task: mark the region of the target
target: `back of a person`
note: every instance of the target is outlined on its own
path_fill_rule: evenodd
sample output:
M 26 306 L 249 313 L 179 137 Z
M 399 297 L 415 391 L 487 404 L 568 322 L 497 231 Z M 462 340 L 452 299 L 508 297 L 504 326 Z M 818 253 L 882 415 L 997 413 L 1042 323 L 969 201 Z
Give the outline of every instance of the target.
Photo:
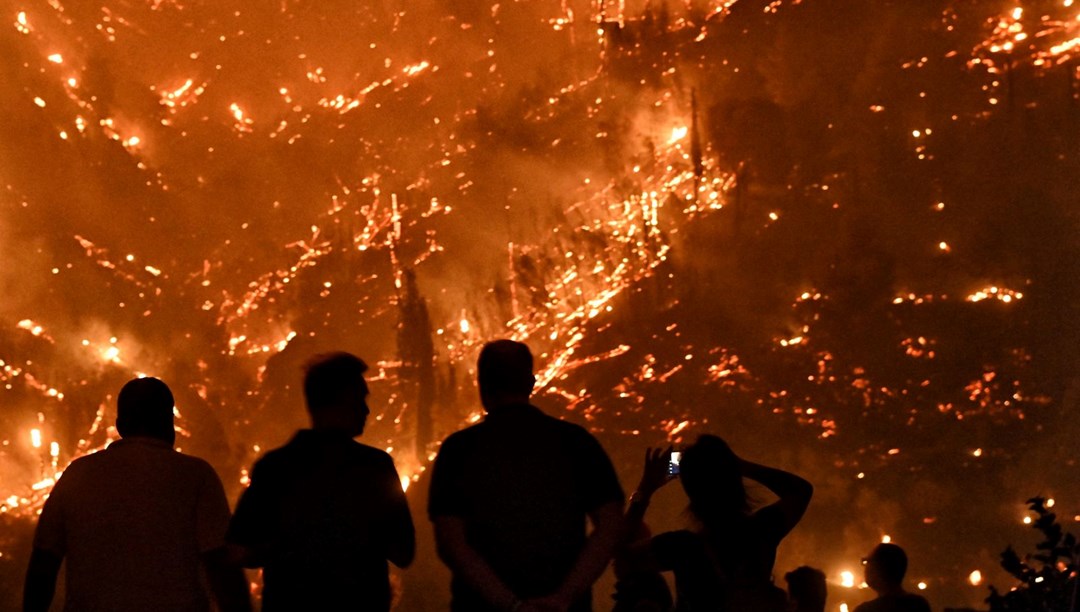
M 864 578 L 867 585 L 877 593 L 878 597 L 857 607 L 855 612 L 930 612 L 930 606 L 923 597 L 909 592 L 903 586 L 908 567 L 908 557 L 903 548 L 893 542 L 886 542 L 877 545 L 864 560 Z
M 674 573 L 676 592 L 675 612 L 717 611 L 724 612 L 731 609 L 728 603 L 730 588 L 728 576 L 721 561 L 702 535 L 688 530 L 679 530 L 658 535 L 651 540 L 650 545 L 660 568 Z
M 603 488 L 609 480 L 597 474 L 605 469 L 590 448 L 600 448 L 584 429 L 545 415 L 535 407 L 523 405 L 507 408 L 488 416 L 484 422 L 458 433 L 445 442 L 440 456 L 456 464 L 452 472 L 463 476 L 454 483 L 454 504 L 459 504 L 470 544 L 484 557 L 500 577 L 521 598 L 541 596 L 553 591 L 570 571 L 586 540 L 586 514 L 594 505 L 594 499 L 619 498 L 621 491 L 608 492 Z M 459 610 L 482 609 L 482 604 L 471 601 L 469 592 L 454 584 L 454 609 Z M 443 494 L 433 487 L 432 503 L 443 503 Z
M 678 612 L 701 610 L 719 610 L 769 612 L 786 610 L 787 594 L 772 582 L 772 573 L 777 548 L 783 535 L 776 511 L 767 507 L 750 515 L 734 514 L 726 519 L 719 519 L 699 532 L 685 530 L 665 533 L 652 540 L 653 553 L 663 568 L 674 571 L 678 594 L 676 608 Z
M 754 532 L 749 521 L 739 530 L 732 529 L 727 538 L 718 539 L 686 530 L 665 533 L 654 538 L 652 544 L 654 553 L 663 568 L 672 570 L 675 575 L 677 594 L 676 612 L 684 612 L 728 610 L 735 612 L 749 610 L 760 612 L 782 611 L 786 604 L 786 595 L 765 576 L 761 576 L 758 552 L 767 548 L 760 535 Z
M 106 450 L 81 459 L 69 467 L 55 493 L 61 497 L 66 546 L 66 610 L 206 610 L 210 606 L 200 581 L 197 512 L 201 489 L 217 479 L 208 463 L 176 452 L 167 444 L 147 439 L 127 439 L 112 443 Z
M 274 512 L 258 519 L 268 521 L 260 530 L 271 538 L 264 553 L 264 611 L 351 606 L 358 609 L 385 610 L 390 606 L 387 559 L 384 545 L 380 541 L 379 527 L 389 512 L 390 487 L 399 487 L 391 459 L 385 453 L 342 436 L 305 429 L 287 445 L 269 454 L 256 465 L 255 477 L 260 479 L 263 494 L 273 497 L 265 506 Z
M 930 612 L 930 607 L 926 599 L 918 595 L 906 592 L 898 595 L 882 595 L 875 599 L 859 605 L 854 612 Z

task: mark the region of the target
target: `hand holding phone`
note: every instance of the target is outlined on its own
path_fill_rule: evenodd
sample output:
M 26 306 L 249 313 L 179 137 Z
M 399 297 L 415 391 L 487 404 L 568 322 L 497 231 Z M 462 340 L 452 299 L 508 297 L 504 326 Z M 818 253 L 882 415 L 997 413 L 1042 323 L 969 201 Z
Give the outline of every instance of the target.
M 680 474 L 681 451 L 671 451 L 668 466 L 668 475 L 675 477 Z

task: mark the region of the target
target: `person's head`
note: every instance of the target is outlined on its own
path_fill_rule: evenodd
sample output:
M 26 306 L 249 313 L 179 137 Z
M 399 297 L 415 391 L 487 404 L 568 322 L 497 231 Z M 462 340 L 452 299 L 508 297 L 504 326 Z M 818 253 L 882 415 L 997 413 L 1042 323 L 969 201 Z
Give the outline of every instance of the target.
M 117 411 L 116 428 L 121 438 L 136 437 L 151 437 L 167 442 L 171 445 L 175 443 L 174 414 L 175 401 L 172 392 L 164 382 L 157 378 L 148 377 L 133 379 L 123 386 L 117 398 Z
M 363 375 L 369 367 L 360 359 L 350 353 L 339 352 L 315 356 L 306 366 L 304 380 L 304 396 L 314 429 L 335 430 L 346 433 L 352 438 L 363 433 L 366 419 L 370 412 L 366 401 L 369 391 Z
M 874 590 L 880 592 L 901 587 L 907 569 L 908 561 L 905 551 L 899 546 L 891 543 L 883 543 L 875 547 L 864 561 L 864 574 L 867 585 Z
M 480 353 L 477 366 L 481 403 L 489 413 L 503 406 L 527 402 L 536 381 L 533 371 L 533 357 L 528 347 L 522 343 L 506 339 L 486 343 Z
M 797 612 L 824 612 L 827 596 L 827 588 L 825 574 L 820 570 L 807 566 L 802 566 L 784 575 L 787 583 L 791 609 Z
M 680 466 L 680 481 L 690 501 L 690 512 L 706 526 L 722 524 L 734 517 L 748 514 L 749 505 L 738 458 L 725 441 L 717 436 L 705 434 L 701 436 L 691 445 L 683 450 Z

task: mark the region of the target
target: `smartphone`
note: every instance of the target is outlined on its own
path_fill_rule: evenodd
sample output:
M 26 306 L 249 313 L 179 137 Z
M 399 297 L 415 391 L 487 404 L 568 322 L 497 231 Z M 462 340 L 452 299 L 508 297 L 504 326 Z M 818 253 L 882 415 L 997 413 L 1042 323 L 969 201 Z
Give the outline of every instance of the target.
M 671 451 L 668 469 L 669 475 L 676 476 L 680 474 L 681 451 Z

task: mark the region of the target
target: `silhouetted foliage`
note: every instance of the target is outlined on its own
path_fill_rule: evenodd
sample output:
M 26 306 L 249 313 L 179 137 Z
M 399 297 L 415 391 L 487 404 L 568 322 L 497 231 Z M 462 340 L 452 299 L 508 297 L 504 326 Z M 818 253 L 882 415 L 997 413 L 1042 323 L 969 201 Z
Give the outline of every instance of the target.
M 1080 547 L 1074 534 L 1064 532 L 1055 514 L 1048 509 L 1045 498 L 1035 497 L 1027 500 L 1030 509 L 1038 515 L 1031 525 L 1043 534 L 1043 540 L 1036 545 L 1037 552 L 1027 555 L 1022 559 L 1010 545 L 1001 555 L 1001 566 L 1019 580 L 1020 584 L 1002 596 L 992 585 L 991 594 L 987 599 L 992 612 L 1027 611 L 1068 612 L 1077 610 L 1077 572 L 1080 568 Z

